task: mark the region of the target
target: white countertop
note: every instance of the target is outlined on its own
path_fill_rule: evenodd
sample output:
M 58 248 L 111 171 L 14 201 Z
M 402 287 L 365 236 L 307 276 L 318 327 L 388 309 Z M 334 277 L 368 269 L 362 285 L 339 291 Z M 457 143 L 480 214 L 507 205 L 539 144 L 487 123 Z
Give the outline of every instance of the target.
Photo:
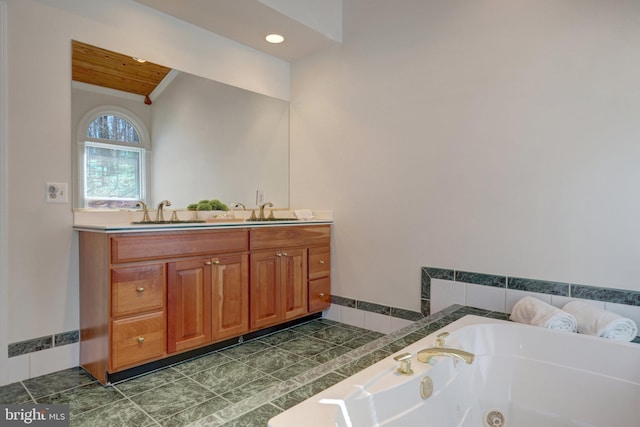
M 194 230 L 236 228 L 248 228 L 329 224 L 333 224 L 333 212 L 324 210 L 320 211 L 316 210 L 312 211 L 314 219 L 297 220 L 285 219 L 272 221 L 247 221 L 250 211 L 235 212 L 236 218 L 211 219 L 201 223 L 191 222 L 164 224 L 133 224 L 134 221 L 142 220 L 142 212 L 138 210 L 112 210 L 108 211 L 90 210 L 75 210 L 74 215 L 74 230 L 79 231 L 110 233 L 122 233 L 145 232 Z M 182 220 L 192 220 L 193 212 L 183 211 L 178 211 L 178 217 Z M 290 211 L 274 211 L 275 217 L 288 218 L 295 217 Z M 172 211 L 165 209 L 165 218 L 171 218 Z

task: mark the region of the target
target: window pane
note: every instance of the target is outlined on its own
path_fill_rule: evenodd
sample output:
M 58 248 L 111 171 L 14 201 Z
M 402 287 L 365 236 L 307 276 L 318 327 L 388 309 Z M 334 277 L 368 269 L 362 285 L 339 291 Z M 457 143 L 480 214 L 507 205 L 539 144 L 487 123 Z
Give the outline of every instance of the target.
M 113 115 L 104 115 L 97 118 L 89 124 L 86 135 L 87 137 L 97 139 L 104 139 L 139 144 L 140 140 L 137 132 L 133 125 L 128 121 L 121 117 Z
M 141 152 L 136 149 L 124 149 L 120 147 L 109 148 L 102 146 L 95 146 L 87 141 L 85 149 L 85 197 L 88 207 L 134 207 L 135 201 L 141 199 Z

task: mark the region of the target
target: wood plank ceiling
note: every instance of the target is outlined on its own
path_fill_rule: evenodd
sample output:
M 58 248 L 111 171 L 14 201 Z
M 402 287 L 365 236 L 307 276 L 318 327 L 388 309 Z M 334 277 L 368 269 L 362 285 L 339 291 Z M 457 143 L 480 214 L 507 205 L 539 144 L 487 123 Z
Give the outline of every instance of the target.
M 76 41 L 72 41 L 72 80 L 145 96 L 145 103 L 151 103 L 148 97 L 172 69 L 150 62 L 142 63 L 131 57 Z

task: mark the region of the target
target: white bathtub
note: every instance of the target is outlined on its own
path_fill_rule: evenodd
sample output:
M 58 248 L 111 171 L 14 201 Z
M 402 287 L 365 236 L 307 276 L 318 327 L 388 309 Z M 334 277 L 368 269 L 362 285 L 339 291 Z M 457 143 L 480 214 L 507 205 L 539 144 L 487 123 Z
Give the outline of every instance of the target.
M 269 427 L 311 427 L 315 426 L 362 427 L 466 426 L 555 427 L 567 426 L 640 427 L 640 345 L 609 340 L 474 316 L 466 316 L 389 357 L 373 365 L 282 413 L 269 421 Z M 436 357 L 431 365 L 419 362 L 415 357 L 419 350 L 434 346 L 436 334 L 444 331 L 451 332 L 444 346 L 458 348 L 475 354 L 475 360 L 470 365 L 447 357 Z M 412 352 L 413 376 L 397 374 L 398 363 L 392 357 L 403 352 Z M 427 375 L 433 380 L 433 394 L 426 400 L 420 396 L 420 383 Z M 493 418 L 492 423 L 487 423 L 487 417 L 495 410 L 504 418 Z

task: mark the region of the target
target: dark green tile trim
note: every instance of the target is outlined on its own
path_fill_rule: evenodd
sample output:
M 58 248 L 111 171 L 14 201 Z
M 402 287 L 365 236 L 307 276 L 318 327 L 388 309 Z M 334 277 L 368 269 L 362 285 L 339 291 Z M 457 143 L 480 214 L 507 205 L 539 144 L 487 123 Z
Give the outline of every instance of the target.
M 421 293 L 424 305 L 428 305 L 430 301 L 430 279 L 435 277 L 459 282 L 498 287 L 513 290 L 517 290 L 576 298 L 586 299 L 635 306 L 640 306 L 640 291 L 636 291 L 592 286 L 525 278 L 511 277 L 481 273 L 461 271 L 431 267 L 421 267 Z M 428 314 L 423 307 L 423 314 Z M 450 278 L 452 271 L 454 278 Z
M 545 281 L 532 279 L 508 277 L 507 282 L 507 289 L 519 290 L 563 296 L 569 296 L 569 291 L 570 285 L 566 283 Z
M 74 330 L 76 331 L 71 331 L 67 332 L 59 333 L 54 336 L 54 346 L 57 347 L 78 342 L 79 342 L 79 330 Z
M 45 336 L 14 343 L 10 343 L 8 346 L 8 357 L 13 357 L 33 352 L 51 348 L 53 347 L 53 336 Z
M 598 287 L 572 284 L 571 287 L 571 297 L 576 298 L 580 298 L 606 302 L 636 306 L 640 306 L 640 292 L 634 291 Z
M 390 315 L 391 307 L 374 303 L 363 301 L 358 300 L 356 304 L 356 309 L 361 310 L 367 311 L 379 314 L 386 315 Z
M 489 286 L 506 288 L 506 276 L 501 276 L 489 274 L 469 272 L 463 271 L 455 271 L 455 281 L 468 283 L 473 284 Z
M 430 278 L 446 280 L 454 280 L 455 272 L 454 270 L 431 267 L 423 267 L 423 271 L 427 273 Z
M 347 307 L 379 314 L 414 321 L 420 320 L 425 317 L 424 312 L 424 305 L 422 308 L 422 312 L 418 312 L 410 310 L 394 307 L 348 298 L 332 295 L 331 303 L 334 304 Z
M 22 341 L 8 344 L 8 357 L 14 357 L 38 351 L 69 344 L 79 342 L 79 331 L 75 330 L 56 334 L 51 336 L 45 336 Z
M 399 308 L 391 307 L 390 315 L 393 317 L 399 318 L 407 320 L 415 321 L 419 320 L 423 318 L 423 314 L 413 311 Z
M 343 297 L 335 295 L 331 295 L 331 303 L 335 304 L 352 308 L 356 308 L 356 301 L 355 299 Z

